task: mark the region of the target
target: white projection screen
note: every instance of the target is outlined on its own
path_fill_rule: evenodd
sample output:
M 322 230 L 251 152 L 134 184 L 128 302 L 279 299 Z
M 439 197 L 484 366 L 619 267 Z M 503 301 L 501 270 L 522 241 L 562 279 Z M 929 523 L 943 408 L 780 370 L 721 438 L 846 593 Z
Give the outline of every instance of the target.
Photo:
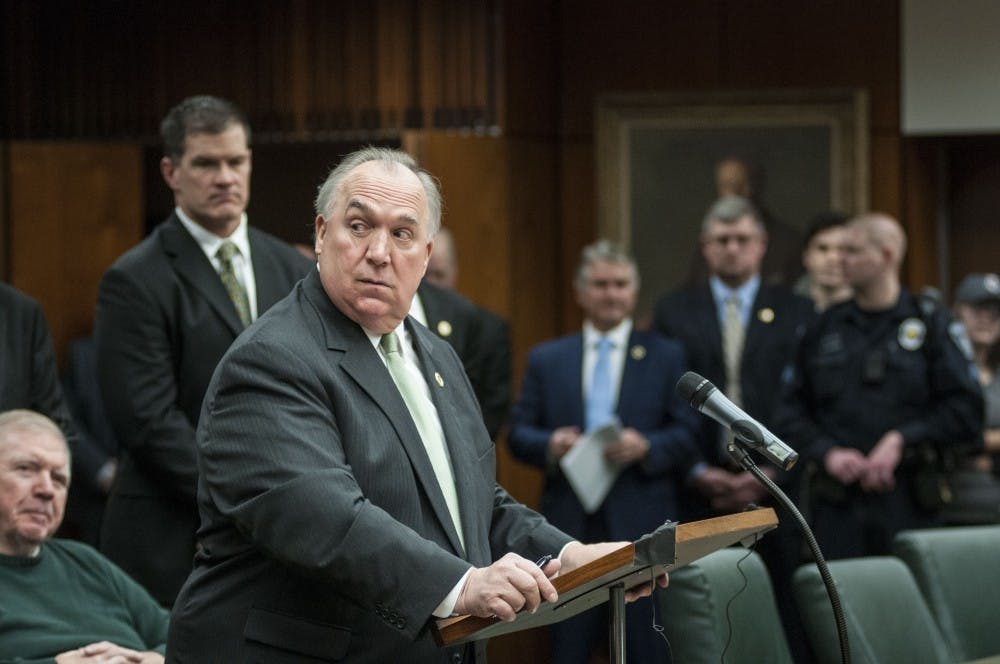
M 1000 0 L 903 0 L 901 6 L 902 130 L 905 135 L 987 134 L 1000 132 Z

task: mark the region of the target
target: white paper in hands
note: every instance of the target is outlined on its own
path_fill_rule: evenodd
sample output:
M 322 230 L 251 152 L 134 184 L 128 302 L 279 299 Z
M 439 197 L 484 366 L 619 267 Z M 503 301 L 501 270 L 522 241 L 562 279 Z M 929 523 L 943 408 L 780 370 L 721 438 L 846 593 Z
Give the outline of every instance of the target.
M 585 510 L 589 514 L 594 513 L 601 505 L 624 466 L 606 461 L 604 454 L 605 447 L 619 439 L 622 431 L 620 423 L 617 419 L 581 437 L 559 461 L 559 465 Z

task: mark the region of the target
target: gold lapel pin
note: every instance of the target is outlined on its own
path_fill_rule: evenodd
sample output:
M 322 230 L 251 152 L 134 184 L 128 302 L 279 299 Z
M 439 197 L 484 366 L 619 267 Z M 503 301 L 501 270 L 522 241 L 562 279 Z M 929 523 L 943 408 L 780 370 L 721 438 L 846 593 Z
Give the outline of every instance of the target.
M 439 372 L 435 372 L 434 376 L 436 381 L 439 386 L 443 388 L 445 383 L 443 378 Z
M 631 348 L 630 354 L 632 358 L 637 361 L 642 360 L 646 356 L 647 352 L 644 346 L 640 345 L 636 345 Z
M 438 334 L 442 337 L 447 337 L 451 335 L 453 328 L 449 321 L 445 320 L 441 320 L 437 325 L 437 330 Z
M 758 313 L 758 317 L 760 321 L 766 324 L 773 323 L 775 316 L 773 309 L 769 308 L 762 308 Z

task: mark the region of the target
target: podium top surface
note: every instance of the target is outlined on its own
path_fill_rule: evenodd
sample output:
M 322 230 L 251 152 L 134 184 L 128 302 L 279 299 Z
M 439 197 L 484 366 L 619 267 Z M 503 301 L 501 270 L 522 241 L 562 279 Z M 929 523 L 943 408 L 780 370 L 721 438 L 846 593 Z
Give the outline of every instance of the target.
M 628 589 L 649 581 L 665 572 L 682 567 L 716 550 L 741 542 L 747 544 L 778 525 L 774 509 L 766 508 L 677 525 L 668 525 L 585 565 L 551 579 L 559 597 L 554 603 L 543 602 L 535 613 L 520 613 L 513 622 L 504 622 L 494 617 L 484 618 L 468 615 L 438 620 L 433 628 L 436 641 L 442 646 L 483 639 L 558 622 L 606 601 L 613 585 L 622 584 Z

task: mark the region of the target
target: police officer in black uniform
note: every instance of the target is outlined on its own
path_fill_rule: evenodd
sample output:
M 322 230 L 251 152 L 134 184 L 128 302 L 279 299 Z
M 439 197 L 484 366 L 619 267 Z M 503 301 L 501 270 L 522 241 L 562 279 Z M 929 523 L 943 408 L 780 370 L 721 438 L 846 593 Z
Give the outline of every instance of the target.
M 963 350 L 964 335 L 945 309 L 906 291 L 900 284 L 899 273 L 907 238 L 897 221 L 884 214 L 865 214 L 849 221 L 843 248 L 844 273 L 855 293 L 853 299 L 828 309 L 804 337 L 792 371 L 787 372 L 781 404 L 775 415 L 774 428 L 801 453 L 808 470 L 802 504 L 827 558 L 889 554 L 894 534 L 902 529 L 933 526 L 940 496 L 928 463 L 947 448 L 976 441 L 980 436 L 983 418 L 983 399 L 968 355 Z

